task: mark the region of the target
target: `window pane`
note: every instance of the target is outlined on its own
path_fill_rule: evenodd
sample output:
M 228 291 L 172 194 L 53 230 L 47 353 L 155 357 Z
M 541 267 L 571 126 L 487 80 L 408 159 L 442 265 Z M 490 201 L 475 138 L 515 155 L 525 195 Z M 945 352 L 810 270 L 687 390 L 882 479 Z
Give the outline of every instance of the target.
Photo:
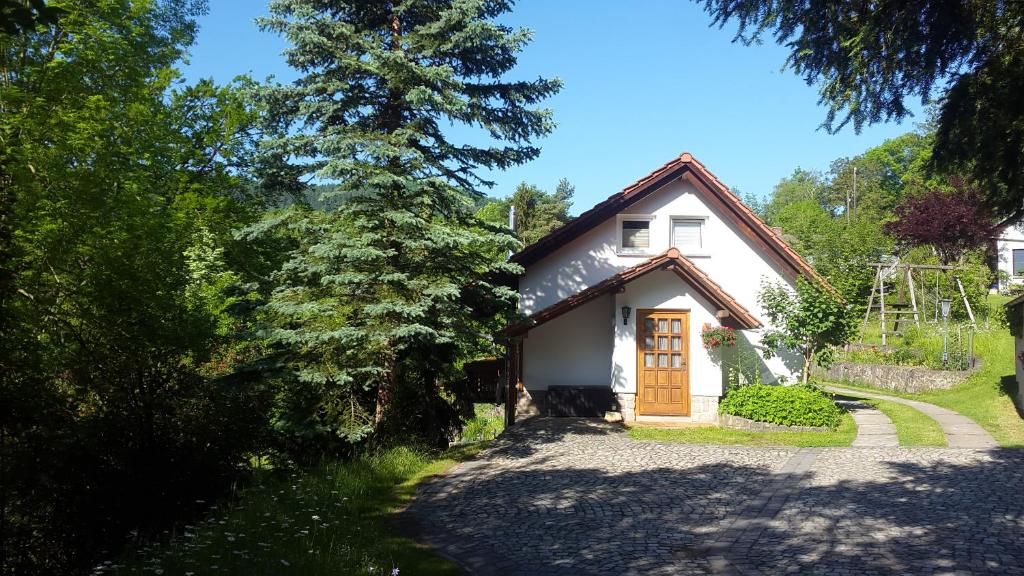
M 668 368 L 668 354 L 658 354 L 658 368 Z
M 671 322 L 671 332 L 677 334 L 681 332 L 681 320 L 677 319 L 673 319 Z
M 658 350 L 668 350 L 668 337 L 664 336 L 658 336 Z
M 681 350 L 681 337 L 677 336 L 673 336 L 671 339 L 671 349 L 675 351 Z
M 652 353 L 644 353 L 644 368 L 654 368 L 654 359 L 655 355 Z
M 666 319 L 659 319 L 658 322 L 658 332 L 667 332 L 668 330 L 668 324 Z
M 690 220 L 678 219 L 673 221 L 673 242 L 676 247 L 684 251 L 692 251 L 702 249 L 702 228 L 703 220 Z
M 649 350 L 654 349 L 654 337 L 652 336 L 645 336 L 645 344 L 644 348 Z
M 645 332 L 650 333 L 655 331 L 655 325 L 654 320 L 650 318 L 646 318 L 644 321 Z
M 671 368 L 682 368 L 682 363 L 681 354 L 671 354 Z
M 1024 275 L 1024 249 L 1013 249 L 1013 275 Z
M 650 222 L 645 220 L 643 221 L 622 221 L 622 248 L 648 248 L 650 241 L 649 230 Z

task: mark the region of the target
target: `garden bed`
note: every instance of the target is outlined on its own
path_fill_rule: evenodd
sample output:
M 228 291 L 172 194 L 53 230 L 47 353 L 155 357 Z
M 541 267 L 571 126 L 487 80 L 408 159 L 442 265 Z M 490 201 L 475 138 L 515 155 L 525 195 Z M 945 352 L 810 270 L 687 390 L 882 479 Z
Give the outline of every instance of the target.
M 816 375 L 824 380 L 839 382 L 860 382 L 876 388 L 908 393 L 917 393 L 935 390 L 949 389 L 963 382 L 979 368 L 976 360 L 975 366 L 970 369 L 961 371 L 947 370 L 938 370 L 923 366 L 908 366 L 885 364 L 867 364 L 851 362 L 838 362 L 826 369 L 816 368 Z

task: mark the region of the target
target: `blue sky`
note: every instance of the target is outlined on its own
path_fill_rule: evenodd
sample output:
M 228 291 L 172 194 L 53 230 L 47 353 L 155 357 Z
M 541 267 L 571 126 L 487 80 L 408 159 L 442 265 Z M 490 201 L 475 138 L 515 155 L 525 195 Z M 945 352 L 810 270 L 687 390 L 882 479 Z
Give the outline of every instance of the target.
M 689 151 L 729 186 L 763 197 L 796 167 L 825 171 L 833 159 L 853 155 L 909 130 L 924 119 L 920 104 L 911 101 L 916 116 L 903 122 L 866 127 L 858 136 L 850 127 L 833 136 L 819 129 L 826 109 L 817 104 L 817 90 L 789 71 L 780 71 L 788 52 L 772 43 L 748 47 L 731 41 L 735 28 L 709 28 L 710 19 L 697 4 L 684 0 L 586 1 L 521 0 L 504 22 L 534 30 L 534 42 L 521 54 L 517 78 L 558 77 L 565 83 L 562 92 L 548 101 L 559 128 L 539 143 L 543 150 L 537 161 L 489 177 L 498 183 L 488 194 L 505 197 L 522 180 L 552 191 L 559 178 L 568 178 L 576 187 L 575 214 L 583 211 L 684 151 Z M 208 76 L 225 83 L 238 74 L 250 73 L 259 80 L 271 74 L 284 83 L 296 77 L 280 55 L 286 44 L 276 35 L 260 32 L 252 20 L 267 11 L 263 0 L 211 0 L 210 13 L 200 21 L 200 34 L 184 72 L 188 81 Z

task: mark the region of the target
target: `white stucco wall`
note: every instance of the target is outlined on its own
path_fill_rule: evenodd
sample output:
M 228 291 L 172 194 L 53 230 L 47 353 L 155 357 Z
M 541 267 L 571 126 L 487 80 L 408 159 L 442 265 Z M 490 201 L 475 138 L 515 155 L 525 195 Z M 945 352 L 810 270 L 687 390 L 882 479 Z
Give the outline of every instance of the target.
M 528 390 L 546 390 L 552 385 L 591 386 L 607 387 L 611 385 L 611 371 L 613 352 L 613 316 L 612 312 L 613 296 L 608 295 L 594 300 L 530 331 L 523 341 L 523 381 Z
M 1002 272 L 1009 280 L 1000 279 L 1000 290 L 1005 290 L 1008 284 L 1020 284 L 1024 283 L 1024 277 L 1020 276 L 1014 276 L 1012 268 L 1013 264 L 1012 253 L 1014 249 L 1024 249 L 1024 232 L 1021 227 L 1020 223 L 1011 225 L 1005 227 L 996 241 L 997 254 L 998 258 L 998 271 Z
M 781 272 L 769 257 L 762 255 L 752 242 L 733 228 L 730 222 L 704 202 L 697 190 L 689 182 L 678 181 L 649 196 L 626 210 L 626 214 L 653 215 L 651 223 L 651 247 L 646 255 L 617 255 L 618 224 L 614 216 L 529 267 L 520 279 L 520 310 L 530 315 L 608 277 L 665 251 L 670 247 L 671 221 L 673 217 L 706 217 L 703 233 L 703 246 L 700 254 L 685 254 L 727 292 L 764 323 L 765 319 L 757 300 L 762 281 L 785 281 Z M 766 361 L 764 378 L 769 381 L 780 375 L 790 379 L 799 376 L 800 358 L 790 355 Z M 759 346 L 762 331 L 745 331 L 744 336 L 755 347 Z M 632 374 L 626 372 L 625 378 L 635 382 L 635 369 Z M 683 284 L 677 280 L 672 286 L 682 289 Z M 612 311 L 618 315 L 618 306 Z
M 612 387 L 615 392 L 637 394 L 637 346 L 636 341 L 637 311 L 644 309 L 680 310 L 689 312 L 689 383 L 691 396 L 719 396 L 723 393 L 721 363 L 702 346 L 700 332 L 704 323 L 718 324 L 714 314 L 717 308 L 693 292 L 692 288 L 670 271 L 658 271 L 646 275 L 627 285 L 625 291 L 615 295 L 616 311 L 622 306 L 630 306 L 634 312 L 625 326 L 620 319 L 615 325 L 615 344 L 612 366 Z

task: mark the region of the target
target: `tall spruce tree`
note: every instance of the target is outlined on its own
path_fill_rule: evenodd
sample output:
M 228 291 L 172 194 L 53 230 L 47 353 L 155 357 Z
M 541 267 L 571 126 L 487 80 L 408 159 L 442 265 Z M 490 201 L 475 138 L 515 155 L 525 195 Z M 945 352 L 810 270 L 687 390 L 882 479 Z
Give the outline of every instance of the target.
M 281 348 L 291 375 L 284 383 L 278 426 L 301 434 L 336 435 L 353 442 L 371 432 L 416 433 L 438 440 L 451 432 L 452 411 L 442 392 L 461 356 L 480 348 L 503 315 L 513 310 L 516 294 L 497 280 L 514 268 L 493 256 L 517 247 L 515 238 L 474 218 L 471 207 L 487 182 L 478 169 L 504 169 L 534 159 L 540 151 L 530 141 L 553 130 L 550 112 L 536 106 L 561 87 L 558 80 L 511 81 L 505 78 L 531 33 L 494 22 L 512 6 L 504 0 L 410 0 L 404 1 L 274 0 L 260 26 L 282 34 L 290 43 L 286 60 L 303 75 L 293 85 L 270 88 L 266 99 L 292 127 L 289 137 L 267 144 L 294 156 L 318 182 L 337 184 L 326 193 L 340 200 L 331 211 L 294 210 L 280 218 L 302 232 L 303 242 L 277 276 L 279 286 L 267 308 L 273 324 L 267 335 Z M 462 125 L 481 130 L 491 138 L 488 145 L 454 142 L 446 127 Z

